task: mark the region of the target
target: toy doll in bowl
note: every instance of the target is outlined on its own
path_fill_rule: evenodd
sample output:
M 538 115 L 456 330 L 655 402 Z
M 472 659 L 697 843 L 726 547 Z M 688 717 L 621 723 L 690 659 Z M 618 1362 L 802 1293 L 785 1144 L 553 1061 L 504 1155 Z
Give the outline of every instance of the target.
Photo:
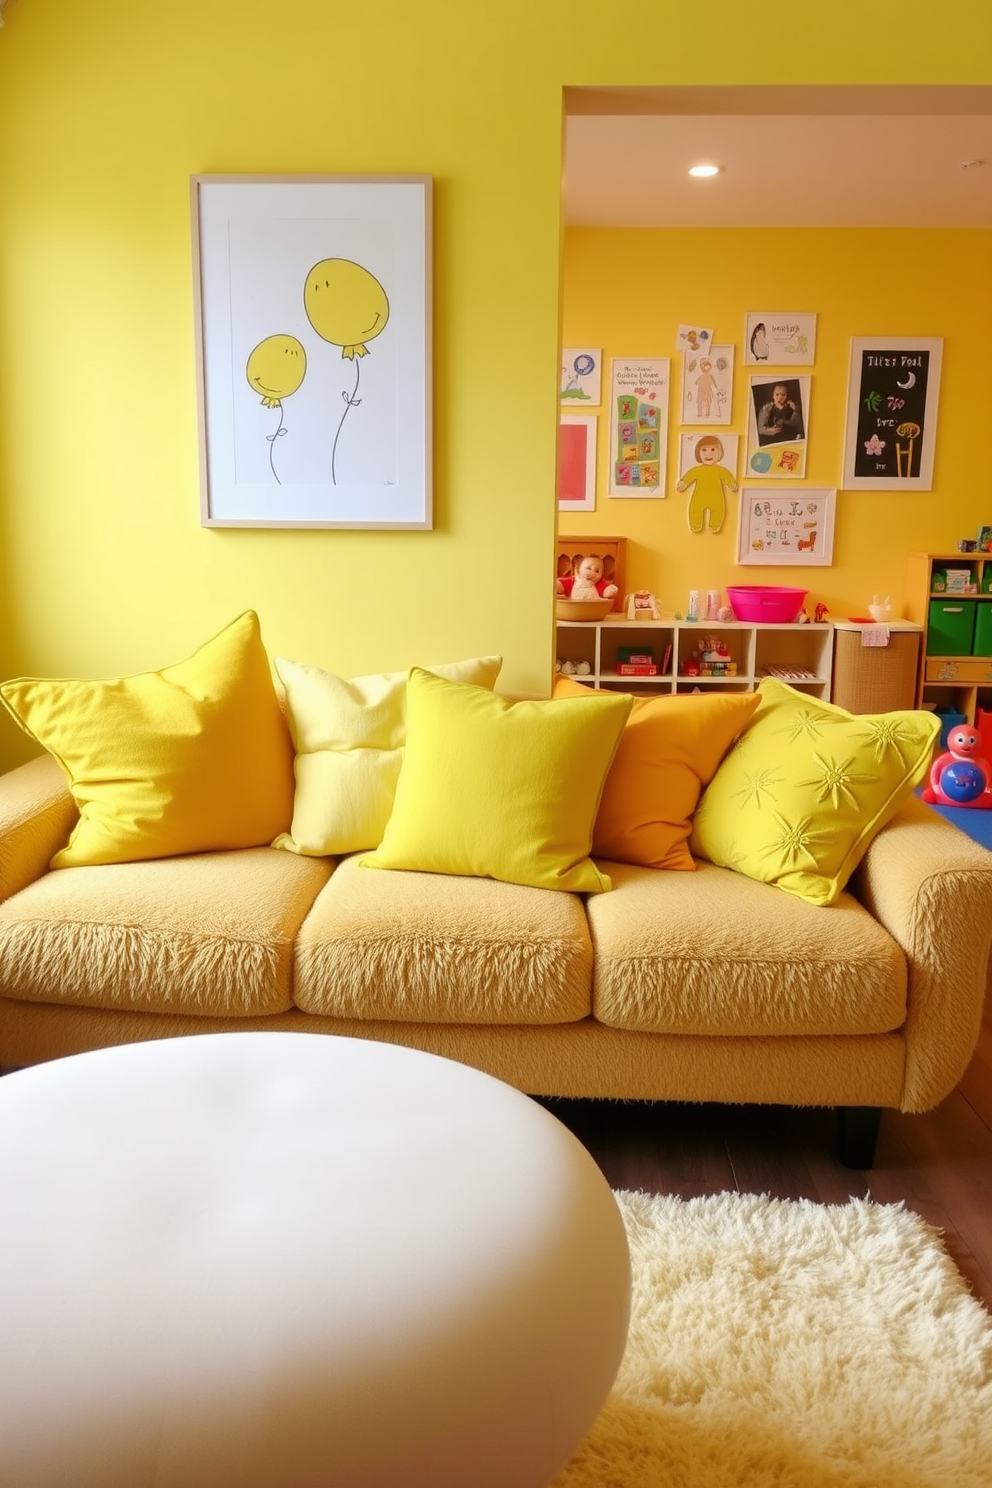
M 612 599 L 618 591 L 617 585 L 605 580 L 603 561 L 598 555 L 592 554 L 582 557 L 575 577 L 567 576 L 556 581 L 556 592 L 559 596 L 568 598 L 574 601 L 585 601 L 601 599 Z

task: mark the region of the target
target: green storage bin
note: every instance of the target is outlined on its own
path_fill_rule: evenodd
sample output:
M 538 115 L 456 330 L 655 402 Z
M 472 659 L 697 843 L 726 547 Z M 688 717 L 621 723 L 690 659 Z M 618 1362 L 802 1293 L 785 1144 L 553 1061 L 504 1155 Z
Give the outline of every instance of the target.
M 942 656 L 965 656 L 973 654 L 976 600 L 949 596 L 939 600 L 931 600 L 929 607 L 929 622 L 927 640 L 927 654 Z
M 992 657 L 992 600 L 985 602 L 979 602 L 976 606 L 976 615 L 973 644 L 973 654 L 977 656 Z

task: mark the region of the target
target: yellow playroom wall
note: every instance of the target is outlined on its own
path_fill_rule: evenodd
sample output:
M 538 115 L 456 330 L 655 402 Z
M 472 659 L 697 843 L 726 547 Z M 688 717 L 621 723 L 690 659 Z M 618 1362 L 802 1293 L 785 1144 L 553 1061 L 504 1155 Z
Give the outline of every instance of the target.
M 874 593 L 888 594 L 900 614 L 906 593 L 907 552 L 953 548 L 960 537 L 974 537 L 978 523 L 992 524 L 992 484 L 983 473 L 978 434 L 992 327 L 992 296 L 989 289 L 992 231 L 845 229 L 819 230 L 570 228 L 564 238 L 563 344 L 602 348 L 605 390 L 611 357 L 672 356 L 666 499 L 607 497 L 610 429 L 608 392 L 597 415 L 597 508 L 559 517 L 568 533 L 627 535 L 627 588 L 652 588 L 667 608 L 685 610 L 688 588 L 726 588 L 727 584 L 800 584 L 835 617 L 864 613 Z M 810 377 L 807 468 L 804 480 L 773 483 L 783 493 L 806 486 L 838 488 L 832 566 L 741 566 L 736 563 L 739 496 L 731 496 L 722 532 L 694 535 L 687 525 L 688 496 L 677 493 L 679 434 L 703 432 L 680 424 L 682 359 L 673 349 L 679 324 L 713 327 L 715 341 L 736 346 L 732 422 L 725 429 L 741 434 L 738 476 L 747 489 L 745 461 L 749 374 L 772 377 L 776 371 L 743 365 L 745 312 L 764 310 L 816 312 L 816 364 L 782 371 Z M 944 338 L 933 485 L 931 492 L 842 491 L 841 486 L 851 336 L 876 334 Z
M 183 656 L 245 607 L 258 609 L 268 649 L 347 673 L 502 650 L 507 689 L 546 692 L 553 658 L 552 568 L 560 315 L 562 94 L 565 86 L 755 83 L 786 74 L 790 83 L 992 82 L 992 10 L 985 0 L 960 0 L 952 24 L 929 0 L 905 0 L 878 45 L 861 0 L 834 0 L 772 43 L 740 0 L 713 0 L 704 13 L 665 0 L 632 16 L 595 0 L 507 0 L 456 10 L 445 0 L 379 0 L 369 7 L 308 0 L 5 0 L 0 60 L 0 674 L 106 675 L 161 665 Z M 189 198 L 192 173 L 416 172 L 435 178 L 435 529 L 424 533 L 205 530 L 199 522 Z M 7 719 L 0 720 L 0 769 L 33 752 Z

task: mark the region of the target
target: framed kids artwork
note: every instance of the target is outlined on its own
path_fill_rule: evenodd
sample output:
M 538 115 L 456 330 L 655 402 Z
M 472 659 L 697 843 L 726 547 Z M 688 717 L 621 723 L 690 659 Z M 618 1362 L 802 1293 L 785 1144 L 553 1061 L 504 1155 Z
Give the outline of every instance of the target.
M 671 363 L 669 358 L 630 359 L 614 358 L 611 362 L 610 398 L 610 458 L 608 495 L 612 497 L 636 497 L 663 498 L 666 494 L 664 484 L 667 456 L 667 426 Z
M 682 354 L 682 389 L 680 422 L 684 425 L 722 426 L 731 424 L 734 351 L 733 344 L 715 344 L 704 353 L 686 352 Z
M 783 366 L 810 365 L 815 362 L 816 329 L 816 314 L 809 312 L 776 312 L 760 311 L 748 313 L 745 318 L 744 364 L 749 365 Z
M 602 351 L 597 348 L 572 348 L 562 349 L 560 400 L 563 406 L 580 406 L 596 407 L 601 404 L 601 377 Z
M 557 494 L 559 511 L 595 510 L 597 420 L 595 416 L 579 415 L 562 415 L 559 424 Z
M 805 477 L 808 430 L 810 377 L 785 375 L 780 377 L 751 376 L 749 380 L 747 474 L 753 478 L 801 478 Z
M 427 176 L 204 176 L 191 178 L 202 526 L 430 529 L 432 525 L 431 394 L 431 178 Z
M 939 338 L 854 337 L 851 343 L 844 463 L 842 483 L 844 489 L 899 491 L 931 490 L 943 340 Z
M 754 566 L 828 566 L 832 563 L 836 490 L 805 488 L 784 492 L 780 489 L 751 486 L 743 489 L 740 496 L 737 557 L 738 564 Z

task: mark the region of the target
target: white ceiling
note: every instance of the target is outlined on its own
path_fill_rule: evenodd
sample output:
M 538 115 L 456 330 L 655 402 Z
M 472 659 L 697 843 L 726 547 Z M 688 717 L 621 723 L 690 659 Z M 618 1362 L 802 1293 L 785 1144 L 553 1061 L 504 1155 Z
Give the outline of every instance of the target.
M 596 226 L 859 226 L 992 228 L 992 87 L 864 88 L 753 88 L 567 90 L 563 207 L 565 224 Z M 703 160 L 721 166 L 718 176 L 698 181 L 686 175 L 689 165 Z M 962 161 L 985 162 L 965 169 Z

